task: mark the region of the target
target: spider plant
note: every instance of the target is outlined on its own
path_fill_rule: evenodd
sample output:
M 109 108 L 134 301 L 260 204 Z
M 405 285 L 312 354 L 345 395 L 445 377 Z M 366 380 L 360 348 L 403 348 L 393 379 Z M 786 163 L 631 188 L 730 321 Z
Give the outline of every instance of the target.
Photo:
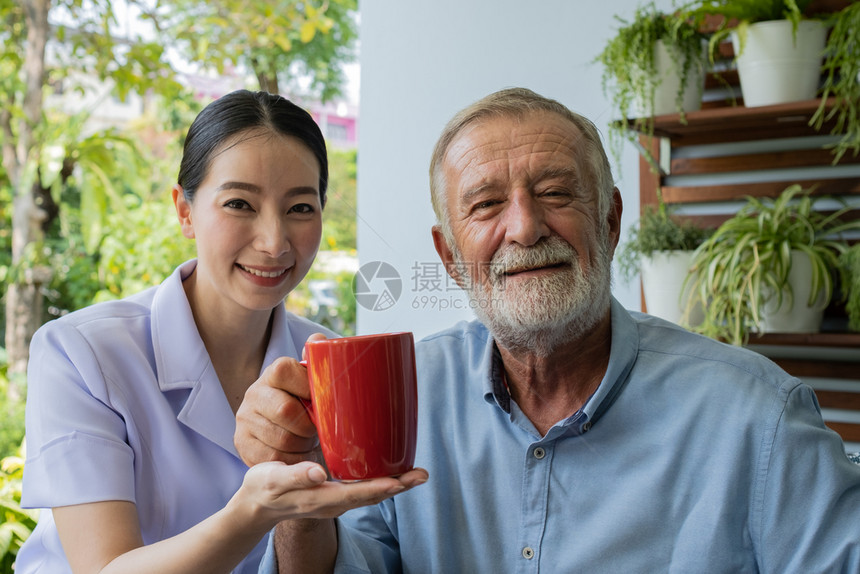
M 849 229 L 860 229 L 860 221 L 844 222 L 839 218 L 852 208 L 845 207 L 829 214 L 816 208 L 819 198 L 811 197 L 811 192 L 796 184 L 788 187 L 775 199 L 747 198 L 746 203 L 734 216 L 724 222 L 695 252 L 691 270 L 687 279 L 693 292 L 689 305 L 704 304 L 705 320 L 697 329 L 707 335 L 739 345 L 746 341 L 750 330 L 762 331 L 762 311 L 766 305 L 780 307 L 785 299 L 791 303 L 793 294 L 788 281 L 792 251 L 800 251 L 808 256 L 812 265 L 810 299 L 806 303 L 812 307 L 820 297 L 825 305 L 832 299 L 834 288 L 834 275 L 839 271 L 838 258 L 848 245 L 838 236 Z

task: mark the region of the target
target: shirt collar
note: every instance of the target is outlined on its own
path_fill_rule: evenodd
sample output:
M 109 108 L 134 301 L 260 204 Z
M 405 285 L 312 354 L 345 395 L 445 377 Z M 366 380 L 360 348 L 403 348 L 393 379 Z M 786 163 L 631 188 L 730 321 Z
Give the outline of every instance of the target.
M 638 330 L 630 315 L 614 297 L 611 300 L 611 349 L 607 370 L 597 389 L 579 411 L 564 421 L 560 422 L 559 426 L 574 426 L 578 434 L 587 432 L 605 411 L 611 406 L 624 384 L 638 354 L 639 344 Z M 504 380 L 504 370 L 501 355 L 491 335 L 488 334 L 486 347 L 482 359 L 482 372 L 488 373 L 483 383 L 485 400 L 496 404 L 506 412 L 511 414 L 511 397 Z

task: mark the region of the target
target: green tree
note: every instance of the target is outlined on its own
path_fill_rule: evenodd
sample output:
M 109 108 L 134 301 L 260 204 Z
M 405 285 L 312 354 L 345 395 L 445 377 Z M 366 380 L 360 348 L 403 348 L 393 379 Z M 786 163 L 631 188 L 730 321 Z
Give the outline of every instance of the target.
M 327 203 L 323 213 L 323 237 L 321 249 L 330 250 L 356 250 L 357 207 L 356 202 L 356 170 L 357 154 L 356 150 L 335 150 L 329 150 L 329 181 Z
M 357 28 L 355 20 L 356 0 L 212 0 L 204 3 L 199 0 L 171 0 L 149 16 L 161 21 L 158 27 L 169 31 L 187 60 L 212 62 L 221 72 L 226 64 L 244 67 L 254 73 L 261 89 L 274 93 L 303 93 L 327 100 L 339 93 L 344 83 L 343 65 L 353 60 Z M 311 81 L 309 87 L 302 89 L 298 84 L 299 79 Z
M 87 90 L 86 84 L 77 84 L 77 78 L 95 77 L 112 85 L 122 97 L 133 90 L 141 94 L 150 89 L 163 94 L 177 93 L 178 87 L 164 58 L 164 48 L 156 42 L 115 40 L 110 28 L 116 24 L 110 1 L 94 0 L 84 3 L 77 0 L 0 0 L 0 16 L 3 20 L 0 84 L 0 142 L 2 149 L 3 182 L 12 192 L 11 272 L 7 278 L 5 339 L 11 379 L 17 381 L 25 371 L 30 339 L 42 320 L 42 286 L 50 282 L 49 267 L 40 259 L 47 230 L 59 213 L 56 191 L 75 169 L 75 157 L 51 156 L 51 130 L 54 125 L 46 112 L 43 95 L 49 84 L 62 81 L 68 84 L 67 89 Z M 47 48 L 50 40 L 55 40 L 49 68 Z M 55 21 L 49 21 L 49 14 L 56 15 Z
M 140 148 L 116 133 L 86 134 L 81 116 L 65 118 L 46 108 L 43 93 L 60 83 L 66 92 L 88 94 L 95 77 L 122 99 L 134 92 L 186 109 L 181 87 L 167 57 L 166 45 L 176 43 L 187 59 L 204 67 L 220 69 L 229 62 L 252 69 L 262 88 L 278 92 L 279 82 L 291 83 L 297 74 L 307 73 L 322 98 L 338 92 L 344 78 L 340 64 L 350 58 L 355 35 L 354 0 L 315 2 L 222 1 L 184 0 L 169 3 L 125 0 L 124 8 L 138 11 L 152 24 L 150 33 L 117 36 L 118 21 L 112 0 L 0 0 L 0 146 L 3 158 L 0 185 L 10 197 L 12 210 L 0 212 L 0 216 L 9 216 L 11 233 L 0 233 L 0 246 L 8 242 L 11 256 L 0 264 L 5 285 L 5 336 L 10 379 L 16 379 L 25 372 L 30 339 L 43 320 L 43 289 L 57 286 L 51 273 L 53 248 L 73 258 L 82 252 L 98 261 L 97 253 L 106 232 L 108 212 L 127 210 L 124 194 L 146 197 L 140 185 L 148 179 L 135 162 Z M 59 249 L 49 236 L 59 228 L 71 242 Z M 72 220 L 77 209 L 79 235 Z

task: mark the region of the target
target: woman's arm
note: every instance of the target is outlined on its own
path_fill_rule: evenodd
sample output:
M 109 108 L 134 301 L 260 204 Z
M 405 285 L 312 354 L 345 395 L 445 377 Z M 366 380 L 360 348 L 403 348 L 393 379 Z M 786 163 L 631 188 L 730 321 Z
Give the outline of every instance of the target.
M 157 572 L 164 574 L 179 573 L 229 573 L 277 523 L 284 519 L 333 518 L 352 508 L 376 503 L 414 486 L 412 477 L 374 479 L 357 483 L 326 483 L 324 468 L 314 463 L 305 462 L 292 465 L 273 462 L 257 465 L 248 471 L 242 486 L 223 509 L 179 535 L 145 546 L 141 538 L 135 504 L 122 501 L 109 501 L 54 508 L 53 514 L 64 550 L 75 574 Z M 310 537 L 326 546 L 318 535 Z

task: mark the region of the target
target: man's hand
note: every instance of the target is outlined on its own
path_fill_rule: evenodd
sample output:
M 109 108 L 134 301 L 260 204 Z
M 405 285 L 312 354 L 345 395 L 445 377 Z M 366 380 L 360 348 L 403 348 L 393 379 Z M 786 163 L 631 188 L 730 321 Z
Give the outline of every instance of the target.
M 262 462 L 277 461 L 293 464 L 306 460 L 322 462 L 315 428 L 299 398 L 309 399 L 310 393 L 306 368 L 294 359 L 283 357 L 273 362 L 263 373 L 260 378 L 249 387 L 236 414 L 237 421 L 234 444 L 242 460 L 249 466 Z M 308 340 L 325 338 L 318 334 Z

